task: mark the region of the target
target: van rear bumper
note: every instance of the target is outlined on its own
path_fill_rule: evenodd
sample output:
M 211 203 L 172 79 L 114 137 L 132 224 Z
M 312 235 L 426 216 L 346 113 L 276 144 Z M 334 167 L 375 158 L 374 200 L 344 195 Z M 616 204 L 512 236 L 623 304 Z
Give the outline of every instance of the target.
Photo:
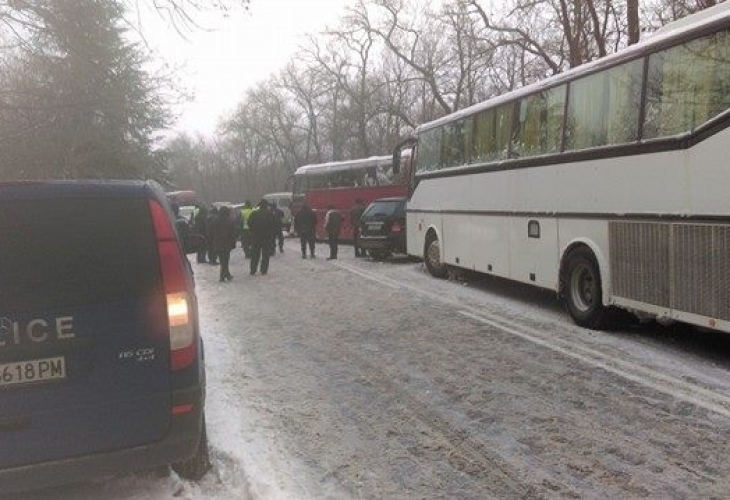
M 0 470 L 1 494 L 17 493 L 21 491 L 32 490 L 114 476 L 126 473 L 150 469 L 184 460 L 194 455 L 202 431 L 203 413 L 202 404 L 197 404 L 191 413 L 171 416 L 170 430 L 166 437 L 160 441 L 132 448 L 75 457 Z M 182 393 L 201 393 L 200 387 L 192 391 L 174 391 Z M 173 400 L 177 399 L 175 394 Z

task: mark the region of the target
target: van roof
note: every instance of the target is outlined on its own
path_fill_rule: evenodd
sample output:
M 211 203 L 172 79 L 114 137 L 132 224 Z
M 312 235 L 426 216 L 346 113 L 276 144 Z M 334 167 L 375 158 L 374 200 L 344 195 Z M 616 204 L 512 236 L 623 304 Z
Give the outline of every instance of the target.
M 0 183 L 0 196 L 6 199 L 32 199 L 55 198 L 100 197 L 123 198 L 141 198 L 148 197 L 151 191 L 161 192 L 159 185 L 153 181 L 129 180 L 54 180 L 50 181 L 13 181 Z

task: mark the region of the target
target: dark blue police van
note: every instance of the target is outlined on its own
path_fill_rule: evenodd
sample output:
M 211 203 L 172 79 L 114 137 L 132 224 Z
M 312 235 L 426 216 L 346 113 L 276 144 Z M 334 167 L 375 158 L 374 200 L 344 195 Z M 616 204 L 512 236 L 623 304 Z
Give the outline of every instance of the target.
M 136 181 L 0 182 L 0 494 L 169 465 L 182 477 L 192 479 L 201 478 L 209 468 L 204 416 L 205 376 L 193 277 L 165 194 L 155 183 Z

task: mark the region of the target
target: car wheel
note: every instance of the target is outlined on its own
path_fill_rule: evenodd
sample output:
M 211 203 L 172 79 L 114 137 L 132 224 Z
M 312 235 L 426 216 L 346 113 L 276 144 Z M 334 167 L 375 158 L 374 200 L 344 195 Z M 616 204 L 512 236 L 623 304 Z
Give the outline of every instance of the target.
M 602 286 L 600 272 L 595 257 L 590 249 L 586 247 L 580 247 L 570 252 L 566 259 L 563 277 L 564 288 L 563 295 L 568 312 L 576 323 L 580 326 L 593 329 L 601 329 L 607 327 L 608 317 L 608 309 L 603 305 L 602 296 Z
M 182 478 L 188 480 L 197 481 L 203 478 L 211 467 L 209 456 L 205 418 L 203 418 L 201 435 L 194 455 L 188 459 L 180 462 L 172 463 L 172 469 Z
M 441 253 L 439 240 L 433 233 L 427 237 L 424 254 L 424 261 L 429 272 L 433 276 L 437 278 L 445 278 L 447 275 L 447 267 L 441 260 Z

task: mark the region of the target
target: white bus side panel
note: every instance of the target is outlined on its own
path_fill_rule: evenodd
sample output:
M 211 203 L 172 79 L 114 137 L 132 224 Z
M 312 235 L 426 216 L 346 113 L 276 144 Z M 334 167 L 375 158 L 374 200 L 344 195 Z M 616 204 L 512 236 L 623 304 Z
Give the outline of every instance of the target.
M 473 269 L 473 253 L 478 250 L 474 247 L 474 242 L 472 236 L 472 217 L 468 215 L 443 214 L 443 237 L 441 241 L 442 261 L 451 265 L 455 265 L 469 269 Z
M 473 229 L 472 231 L 476 253 L 471 269 L 498 276 L 505 277 L 510 277 L 510 253 L 511 249 L 510 238 L 510 218 L 505 216 L 471 215 Z
M 440 241 L 443 241 L 442 234 L 442 219 L 441 214 L 433 212 L 425 213 L 419 213 L 407 212 L 406 217 L 407 243 L 407 253 L 412 256 L 420 258 L 424 256 L 425 239 L 429 230 L 433 230 Z
M 545 288 L 557 289 L 558 277 L 559 250 L 558 245 L 558 221 L 553 218 L 535 218 L 513 217 L 510 221 L 510 232 L 509 236 L 511 252 L 511 264 L 509 278 Z M 539 229 L 539 237 L 530 237 L 528 233 L 528 227 L 531 223 Z

